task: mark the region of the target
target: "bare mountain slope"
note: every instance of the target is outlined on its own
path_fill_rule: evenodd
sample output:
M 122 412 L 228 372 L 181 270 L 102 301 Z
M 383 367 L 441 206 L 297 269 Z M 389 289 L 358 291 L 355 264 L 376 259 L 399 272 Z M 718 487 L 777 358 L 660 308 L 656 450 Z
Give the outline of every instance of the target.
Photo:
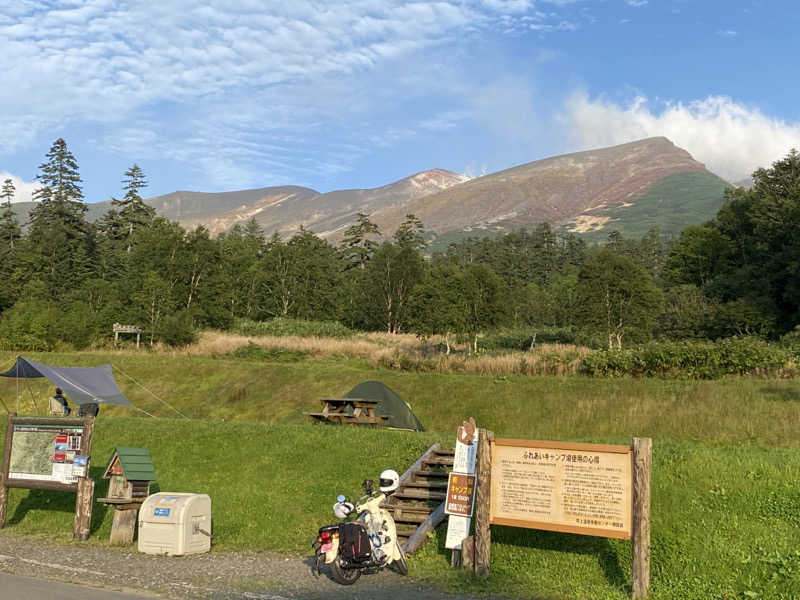
M 260 212 L 256 219 L 268 232 L 277 231 L 284 233 L 294 232 L 302 225 L 323 237 L 340 238 L 343 230 L 355 221 L 359 212 L 370 214 L 385 208 L 394 208 L 405 216 L 403 209 L 409 202 L 449 188 L 468 180 L 467 176 L 441 169 L 434 169 L 418 173 L 387 185 L 370 189 L 337 190 L 313 197 L 307 197 L 273 205 Z
M 509 226 L 521 226 L 545 221 L 580 229 L 588 221 L 603 219 L 604 210 L 620 207 L 645 191 L 667 175 L 684 172 L 710 173 L 686 151 L 677 147 L 664 137 L 656 137 L 608 148 L 570 154 L 539 160 L 475 179 L 441 192 L 420 198 L 401 207 L 388 207 L 375 212 L 372 217 L 384 230 L 392 231 L 410 211 L 419 217 L 428 229 L 438 232 L 488 226 L 499 223 Z
M 243 223 L 253 217 L 260 221 L 260 214 L 284 203 L 302 202 L 307 199 L 319 197 L 319 192 L 309 188 L 294 186 L 280 186 L 219 193 L 210 193 L 183 191 L 178 191 L 165 195 L 148 198 L 146 202 L 155 208 L 158 215 L 179 222 L 187 229 L 192 229 L 198 225 L 203 225 L 209 229 L 212 234 L 218 234 L 238 223 Z

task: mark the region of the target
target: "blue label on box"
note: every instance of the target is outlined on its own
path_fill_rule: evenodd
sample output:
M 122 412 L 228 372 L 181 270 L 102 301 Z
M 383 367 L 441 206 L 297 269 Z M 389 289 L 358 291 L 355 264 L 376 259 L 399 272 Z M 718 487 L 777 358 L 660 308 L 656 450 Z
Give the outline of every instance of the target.
M 154 509 L 154 516 L 169 516 L 170 510 L 169 508 L 158 508 L 158 507 Z

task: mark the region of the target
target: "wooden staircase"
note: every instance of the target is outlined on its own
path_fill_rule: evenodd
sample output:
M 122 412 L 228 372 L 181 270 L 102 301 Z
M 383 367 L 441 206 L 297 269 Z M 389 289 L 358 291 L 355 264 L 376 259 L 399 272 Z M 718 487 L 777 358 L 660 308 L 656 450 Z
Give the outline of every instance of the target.
M 454 451 L 442 449 L 438 443 L 429 447 L 406 472 L 401 475 L 397 491 L 388 498 L 383 507 L 392 514 L 397 528 L 398 537 L 405 552 L 410 553 L 416 550 L 427 538 L 427 532 L 432 530 L 444 520 L 444 502 L 446 495 L 448 475 L 453 465 Z

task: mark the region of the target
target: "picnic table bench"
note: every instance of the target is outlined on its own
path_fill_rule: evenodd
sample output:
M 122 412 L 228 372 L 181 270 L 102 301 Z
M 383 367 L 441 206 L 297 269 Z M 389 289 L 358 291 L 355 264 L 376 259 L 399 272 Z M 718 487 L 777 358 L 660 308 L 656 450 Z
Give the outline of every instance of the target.
M 323 405 L 321 412 L 304 413 L 314 422 L 345 424 L 365 424 L 374 427 L 385 424 L 388 419 L 388 415 L 375 415 L 375 409 L 379 401 L 354 398 L 319 398 Z

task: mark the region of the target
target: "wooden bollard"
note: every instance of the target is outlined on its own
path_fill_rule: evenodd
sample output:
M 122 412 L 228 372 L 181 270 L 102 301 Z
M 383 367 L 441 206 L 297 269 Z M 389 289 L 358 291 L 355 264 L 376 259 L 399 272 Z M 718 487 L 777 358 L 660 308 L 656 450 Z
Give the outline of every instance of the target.
M 94 487 L 95 483 L 91 478 L 85 477 L 80 477 L 77 482 L 77 490 L 74 522 L 73 537 L 81 541 L 85 541 L 89 538 L 91 519 Z
M 115 545 L 130 545 L 133 541 L 135 528 L 138 512 L 138 508 L 121 509 L 117 508 L 114 511 L 112 526 L 110 537 L 110 544 Z
M 490 532 L 491 459 L 490 439 L 493 439 L 493 434 L 484 429 L 479 429 L 477 472 L 477 485 L 475 507 L 474 553 L 473 557 L 475 572 L 479 577 L 485 577 L 489 575 L 491 537 Z
M 651 474 L 651 456 L 652 440 L 648 438 L 633 438 L 633 489 L 632 556 L 632 597 L 636 600 L 646 598 L 649 590 L 650 570 L 650 524 Z

